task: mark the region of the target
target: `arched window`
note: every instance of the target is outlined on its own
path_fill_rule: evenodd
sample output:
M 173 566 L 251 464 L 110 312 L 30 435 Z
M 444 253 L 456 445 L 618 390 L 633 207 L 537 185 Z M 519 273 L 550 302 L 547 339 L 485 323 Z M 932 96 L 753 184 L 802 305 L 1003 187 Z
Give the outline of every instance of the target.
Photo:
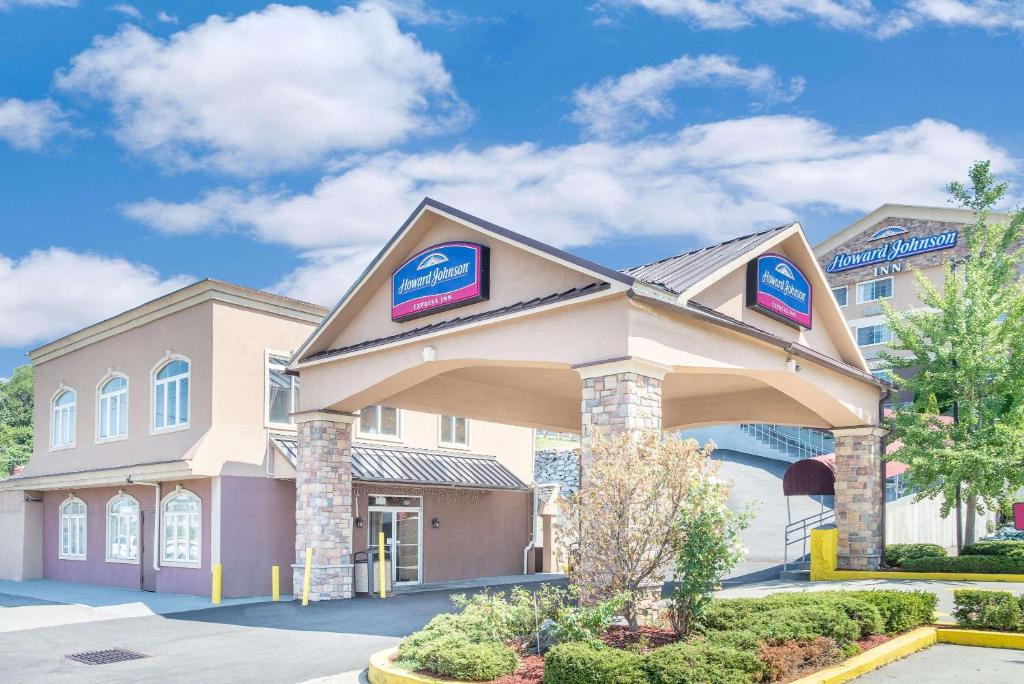
M 71 560 L 85 560 L 87 547 L 87 508 L 85 503 L 76 497 L 71 496 L 62 503 L 59 510 L 60 526 L 60 537 L 59 558 Z
M 98 392 L 97 439 L 101 441 L 113 439 L 125 436 L 127 431 L 128 382 L 126 376 L 116 375 L 101 383 Z
M 179 487 L 164 499 L 162 506 L 162 562 L 198 567 L 201 562 L 201 500 L 196 494 Z
M 139 533 L 140 511 L 139 502 L 133 497 L 121 492 L 107 503 L 107 543 L 106 560 L 121 562 L 138 562 L 139 556 Z
M 156 431 L 174 427 L 186 427 L 189 422 L 189 395 L 190 365 L 188 360 L 183 358 L 173 358 L 158 368 L 154 374 L 153 427 Z
M 76 407 L 76 392 L 71 389 L 63 389 L 52 399 L 51 424 L 51 447 L 56 448 L 62 448 L 74 446 L 75 440 Z

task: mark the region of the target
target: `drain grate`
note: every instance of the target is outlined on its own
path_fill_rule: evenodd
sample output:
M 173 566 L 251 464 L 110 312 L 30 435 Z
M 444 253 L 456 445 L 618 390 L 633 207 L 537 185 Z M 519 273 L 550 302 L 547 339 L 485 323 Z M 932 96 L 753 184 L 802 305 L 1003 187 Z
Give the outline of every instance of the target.
M 75 653 L 67 655 L 66 658 L 78 662 L 89 665 L 100 665 L 146 658 L 148 656 L 124 649 L 116 648 L 112 649 Z

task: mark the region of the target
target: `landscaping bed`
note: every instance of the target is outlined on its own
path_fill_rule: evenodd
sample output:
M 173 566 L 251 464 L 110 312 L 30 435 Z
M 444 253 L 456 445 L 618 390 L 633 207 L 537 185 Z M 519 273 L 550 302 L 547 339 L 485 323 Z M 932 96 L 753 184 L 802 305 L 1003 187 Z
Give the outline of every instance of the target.
M 887 546 L 885 552 L 886 562 L 894 568 L 893 572 L 963 573 L 984 574 L 1024 574 L 1024 543 L 1017 541 L 987 541 L 965 546 L 959 556 L 949 557 L 943 547 L 933 544 L 900 544 Z
M 404 669 L 455 681 L 490 681 L 505 684 L 695 684 L 699 683 L 746 684 L 789 681 L 835 664 L 885 642 L 896 635 L 932 622 L 937 597 L 927 592 L 879 591 L 785 592 L 758 599 L 716 599 L 710 603 L 688 635 L 678 635 L 667 622 L 635 628 L 610 625 L 621 603 L 610 601 L 578 609 L 566 591 L 545 588 L 536 597 L 520 589 L 509 598 L 486 594 L 457 602 L 461 612 L 438 615 L 424 629 L 408 637 L 399 647 L 393 664 Z M 542 655 L 535 654 L 539 634 Z

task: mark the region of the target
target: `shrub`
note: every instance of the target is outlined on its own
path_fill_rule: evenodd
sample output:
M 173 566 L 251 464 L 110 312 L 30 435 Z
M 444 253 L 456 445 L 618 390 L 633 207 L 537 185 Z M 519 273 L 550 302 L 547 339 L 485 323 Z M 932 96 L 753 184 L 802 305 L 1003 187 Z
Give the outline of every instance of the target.
M 433 648 L 426 654 L 426 658 L 417 662 L 421 667 L 435 673 L 467 681 L 486 681 L 495 679 L 513 671 L 517 665 L 517 657 L 512 649 L 498 642 L 490 642 L 474 643 L 457 636 L 450 636 L 433 642 Z
M 990 541 L 986 542 L 980 542 L 966 546 L 962 550 L 961 555 L 1003 556 L 1024 558 L 1024 541 Z
M 779 639 L 811 639 L 821 636 L 831 637 L 841 644 L 861 637 L 880 632 L 884 629 L 884 624 L 877 608 L 847 592 L 791 592 L 775 594 L 760 599 L 726 599 L 713 601 L 702 621 L 703 630 L 750 630 L 762 638 Z
M 947 556 L 947 552 L 942 546 L 935 544 L 894 544 L 885 546 L 885 560 L 888 565 L 896 567 L 901 567 L 904 561 L 922 558 L 939 558 Z
M 1009 592 L 1000 591 L 954 590 L 955 607 L 954 616 L 961 627 L 1016 631 L 1024 631 L 1024 612 L 1020 601 Z
M 1024 557 L 989 555 L 968 555 L 944 558 L 923 558 L 905 561 L 901 569 L 905 571 L 924 572 L 969 573 L 996 574 L 1024 574 Z
M 607 647 L 600 643 L 586 642 L 573 642 L 558 645 L 549 650 L 546 656 L 543 684 L 591 684 L 596 681 L 606 684 L 647 684 L 648 680 L 642 667 L 643 657 L 627 651 Z
M 883 629 L 886 634 L 894 634 L 933 622 L 938 598 L 935 594 L 923 591 L 871 590 L 845 592 L 845 593 L 872 605 L 878 610 L 883 622 Z
M 827 637 L 819 637 L 811 640 L 765 643 L 760 646 L 760 660 L 765 664 L 769 681 L 787 679 L 800 670 L 806 668 L 820 669 L 843 659 L 844 653 L 837 645 L 835 641 Z
M 733 684 L 748 684 L 759 681 L 767 669 L 756 651 L 747 651 L 706 642 L 673 644 L 659 648 L 648 655 L 642 664 L 651 684 L 701 684 L 709 682 Z

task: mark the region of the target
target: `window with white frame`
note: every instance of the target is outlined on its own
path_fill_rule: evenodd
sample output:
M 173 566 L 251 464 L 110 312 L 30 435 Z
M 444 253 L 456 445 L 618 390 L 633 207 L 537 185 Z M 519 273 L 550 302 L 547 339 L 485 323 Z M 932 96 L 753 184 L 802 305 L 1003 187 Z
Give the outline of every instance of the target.
M 848 303 L 848 286 L 842 286 L 831 289 L 840 307 L 845 307 Z
M 79 560 L 85 560 L 87 553 L 87 506 L 81 499 L 72 496 L 62 503 L 59 510 L 60 545 L 58 557 L 62 559 Z
M 198 566 L 201 562 L 201 499 L 190 491 L 178 487 L 175 491 L 165 498 L 162 507 L 162 562 Z
M 107 380 L 99 387 L 97 422 L 97 438 L 102 441 L 125 436 L 127 432 L 128 382 L 124 376 L 117 375 Z
M 190 366 L 188 360 L 176 358 L 169 361 L 161 366 L 154 375 L 153 430 L 187 426 L 189 421 L 189 400 Z
M 469 433 L 469 419 L 461 417 L 441 415 L 440 418 L 440 443 L 443 445 L 464 447 L 468 447 Z
M 871 374 L 875 377 L 882 380 L 890 382 L 894 381 L 893 380 L 893 375 L 891 369 L 881 368 L 871 369 Z
M 55 396 L 52 402 L 51 419 L 51 447 L 58 448 L 73 446 L 75 442 L 76 404 L 76 394 L 74 390 L 64 389 Z
M 140 513 L 139 502 L 133 497 L 121 492 L 108 502 L 107 509 L 107 546 L 106 557 L 108 561 L 137 562 L 139 557 L 139 535 Z
M 885 343 L 891 341 L 892 337 L 891 330 L 884 324 L 878 324 L 876 325 L 866 326 L 857 328 L 857 339 L 858 345 L 862 347 Z
M 879 279 L 860 283 L 857 284 L 857 299 L 858 303 L 867 303 L 889 298 L 893 297 L 893 277 Z
M 400 437 L 400 414 L 398 408 L 376 405 L 364 408 L 360 413 L 359 422 L 359 432 L 365 436 Z
M 296 411 L 298 407 L 299 377 L 284 373 L 288 363 L 288 358 L 268 354 L 267 358 L 266 369 L 267 423 L 277 425 L 292 425 L 293 421 L 290 414 Z

